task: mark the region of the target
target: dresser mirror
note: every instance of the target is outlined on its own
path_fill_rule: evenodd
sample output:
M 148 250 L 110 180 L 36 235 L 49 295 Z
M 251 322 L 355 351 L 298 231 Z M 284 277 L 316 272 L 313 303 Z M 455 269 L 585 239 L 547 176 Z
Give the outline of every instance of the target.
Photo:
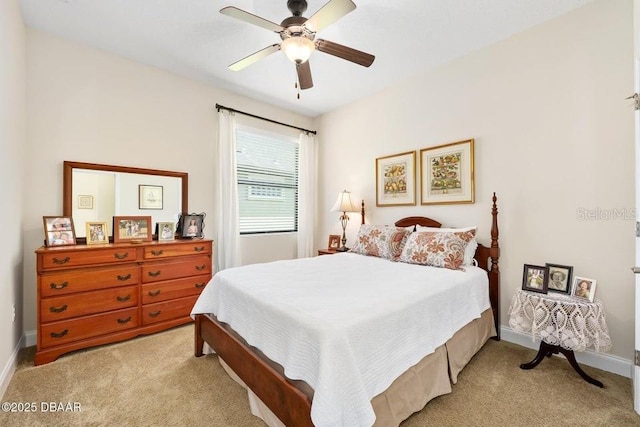
M 188 173 L 179 172 L 67 161 L 63 163 L 63 215 L 73 217 L 77 237 L 80 243 L 85 239 L 85 223 L 107 221 L 110 236 L 113 236 L 112 221 L 113 216 L 152 216 L 152 234 L 157 222 L 177 222 L 181 213 L 188 212 Z

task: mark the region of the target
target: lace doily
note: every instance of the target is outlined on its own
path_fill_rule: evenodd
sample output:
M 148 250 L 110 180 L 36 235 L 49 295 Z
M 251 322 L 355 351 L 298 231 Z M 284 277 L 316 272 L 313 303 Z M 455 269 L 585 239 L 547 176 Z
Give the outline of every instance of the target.
M 604 308 L 600 300 L 591 301 L 557 293 L 543 294 L 519 290 L 513 297 L 509 310 L 509 325 L 514 331 L 532 334 L 533 339 L 539 337 L 550 345 L 558 345 L 568 350 L 582 351 L 591 346 L 597 351 L 609 351 L 612 345 L 605 319 L 605 313 Z

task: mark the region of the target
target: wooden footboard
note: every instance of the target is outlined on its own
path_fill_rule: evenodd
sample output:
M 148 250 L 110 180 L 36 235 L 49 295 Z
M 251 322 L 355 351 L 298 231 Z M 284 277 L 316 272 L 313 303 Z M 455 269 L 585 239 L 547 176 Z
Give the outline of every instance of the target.
M 195 316 L 195 355 L 198 357 L 203 355 L 203 345 L 205 340 L 214 350 L 244 382 L 273 412 L 286 426 L 313 426 L 311 419 L 311 400 L 290 382 L 262 360 L 246 345 L 228 333 L 213 316 L 200 314 Z

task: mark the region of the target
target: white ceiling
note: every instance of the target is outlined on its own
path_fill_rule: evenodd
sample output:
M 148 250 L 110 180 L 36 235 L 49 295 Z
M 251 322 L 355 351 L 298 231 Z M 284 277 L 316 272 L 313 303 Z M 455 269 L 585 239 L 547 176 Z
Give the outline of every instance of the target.
M 314 52 L 310 60 L 314 87 L 301 92 L 301 99 L 297 99 L 295 66 L 280 51 L 238 72 L 229 71 L 228 65 L 258 50 L 280 41 L 277 34 L 220 14 L 219 10 L 226 6 L 234 6 L 278 23 L 291 14 L 283 0 L 19 0 L 27 26 L 53 33 L 89 46 L 109 51 L 125 57 L 313 117 L 378 91 L 396 82 L 491 44 L 594 0 L 354 0 L 358 8 L 319 33 L 319 37 L 373 54 L 377 58 L 369 69 L 320 52 Z M 304 16 L 309 17 L 329 0 L 308 0 L 309 6 Z

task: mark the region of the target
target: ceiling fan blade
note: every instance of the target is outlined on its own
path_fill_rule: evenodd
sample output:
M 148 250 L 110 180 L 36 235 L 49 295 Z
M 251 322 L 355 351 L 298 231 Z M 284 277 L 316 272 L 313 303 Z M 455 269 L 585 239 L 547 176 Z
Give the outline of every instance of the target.
M 258 51 L 228 66 L 228 68 L 233 71 L 238 71 L 277 51 L 281 49 L 279 44 L 275 44 L 268 47 Z
M 330 0 L 305 22 L 303 26 L 313 32 L 317 32 L 325 28 L 350 12 L 356 9 L 356 5 L 350 0 Z
M 308 60 L 303 63 L 296 65 L 297 72 L 300 89 L 304 90 L 313 87 L 313 83 L 312 78 L 309 61 Z
M 321 39 L 316 39 L 316 46 L 317 50 L 347 60 L 365 67 L 369 67 L 375 60 L 375 56 L 369 54 L 364 52 L 329 41 Z
M 285 29 L 280 25 L 263 18 L 232 6 L 224 8 L 220 10 L 220 13 L 266 29 L 274 32 L 279 33 Z

